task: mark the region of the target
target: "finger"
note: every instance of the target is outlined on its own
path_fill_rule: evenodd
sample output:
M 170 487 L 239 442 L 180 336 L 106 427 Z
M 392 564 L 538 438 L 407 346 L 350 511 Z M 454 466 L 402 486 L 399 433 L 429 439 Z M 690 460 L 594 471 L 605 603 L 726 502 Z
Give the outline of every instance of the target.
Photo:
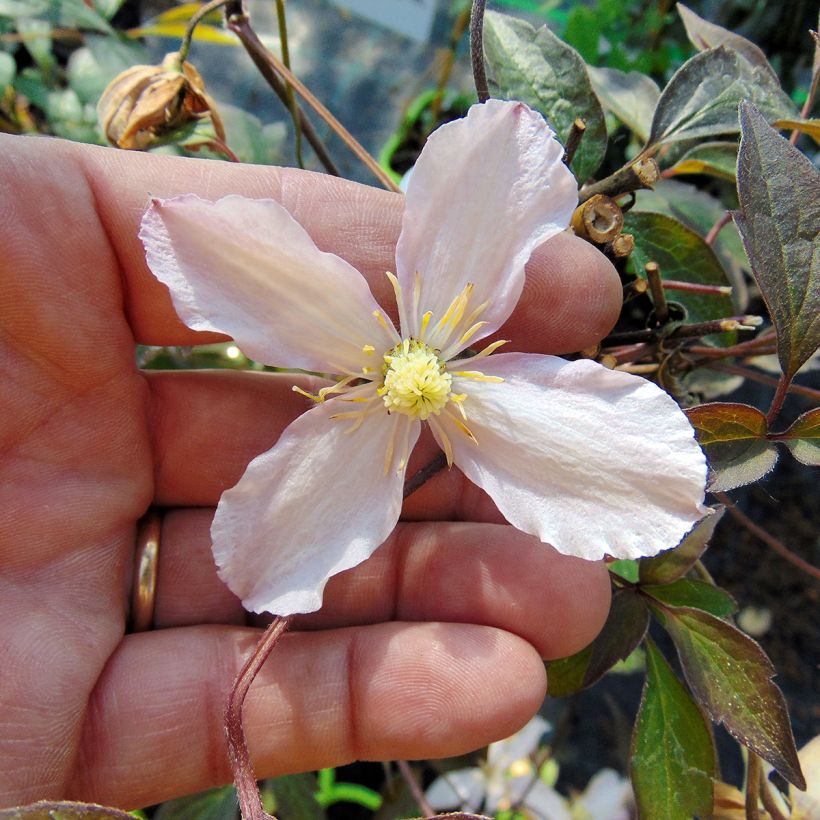
M 586 646 L 601 629 L 609 609 L 610 585 L 604 564 L 561 555 L 551 547 L 507 525 L 441 522 L 402 523 L 368 561 L 329 580 L 321 611 L 296 619 L 295 629 L 335 628 L 389 621 L 440 621 L 497 627 L 522 637 L 546 659 L 568 656 Z M 239 601 L 218 578 L 211 554 L 209 533 L 211 510 L 175 510 L 164 515 L 154 625 L 161 628 L 205 623 L 244 624 L 245 613 Z
M 297 633 L 284 637 L 255 681 L 244 708 L 244 722 L 258 778 L 339 765 L 355 760 L 413 759 L 457 755 L 510 734 L 526 722 L 540 704 L 545 690 L 544 666 L 527 642 L 500 630 L 471 625 L 395 623 L 316 633 Z M 260 633 L 232 627 L 190 627 L 127 636 L 107 666 L 89 702 L 80 750 L 68 797 L 134 808 L 230 781 L 224 737 L 223 717 L 228 688 Z
M 41 189 L 43 167 L 59 165 L 62 174 L 49 177 L 48 198 L 56 212 L 69 213 L 74 226 L 82 226 L 89 255 L 111 244 L 123 279 L 125 311 L 138 342 L 146 344 L 194 344 L 215 340 L 214 334 L 196 334 L 184 327 L 174 312 L 168 292 L 148 271 L 136 232 L 150 196 L 167 197 L 190 192 L 212 200 L 230 193 L 278 199 L 307 229 L 320 248 L 338 253 L 366 275 L 378 300 L 389 309 L 393 298 L 383 271 L 394 268 L 394 247 L 400 229 L 402 197 L 336 178 L 289 169 L 269 168 L 112 150 L 55 141 L 19 139 L 0 135 L 0 147 L 7 159 L 2 171 L 16 190 Z M 621 292 L 617 274 L 605 258 L 583 241 L 567 235 L 556 237 L 536 252 L 528 268 L 527 283 L 519 305 L 503 332 L 516 343 L 510 349 L 568 352 L 594 344 L 611 328 L 620 310 Z M 92 196 L 77 196 L 77 168 L 82 171 Z M 60 266 L 61 260 L 56 254 L 49 264 Z M 49 248 L 48 236 L 41 236 L 43 247 Z M 62 231 L 64 226 L 53 222 L 53 231 Z

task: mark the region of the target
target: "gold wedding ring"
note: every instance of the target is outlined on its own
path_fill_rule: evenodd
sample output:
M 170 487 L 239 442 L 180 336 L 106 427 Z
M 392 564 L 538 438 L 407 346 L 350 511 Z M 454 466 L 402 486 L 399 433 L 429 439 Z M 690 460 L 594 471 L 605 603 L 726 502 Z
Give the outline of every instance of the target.
M 152 509 L 139 521 L 137 529 L 134 569 L 130 616 L 130 631 L 136 633 L 150 630 L 153 624 L 158 572 L 159 547 L 162 519 L 160 512 Z

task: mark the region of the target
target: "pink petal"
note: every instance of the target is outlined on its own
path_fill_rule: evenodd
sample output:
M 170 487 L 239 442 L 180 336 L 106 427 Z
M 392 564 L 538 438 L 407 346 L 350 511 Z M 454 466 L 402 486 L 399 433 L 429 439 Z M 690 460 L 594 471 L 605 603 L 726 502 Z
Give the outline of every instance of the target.
M 490 495 L 503 515 L 516 527 L 553 545 L 559 552 L 597 560 L 607 553 L 618 558 L 636 558 L 676 546 L 696 521 L 709 511 L 702 506 L 707 464 L 684 414 L 666 392 L 641 378 L 605 368 L 587 360 L 568 362 L 555 357 L 513 353 L 493 355 L 482 361 L 481 372 L 506 379 L 503 383 L 488 383 L 453 377 L 453 392 L 469 394 L 463 405 L 476 445 L 443 412 L 437 419 L 452 442 L 455 464 Z
M 414 168 L 406 197 L 406 205 L 397 252 L 397 271 L 402 289 L 405 309 L 401 318 L 404 335 L 419 335 L 419 316 L 413 315 L 413 291 L 417 270 L 422 278 L 419 314 L 430 309 L 436 322 L 454 299 L 469 282 L 475 285 L 471 306 L 476 307 L 489 298 L 491 302 L 481 319 L 490 323 L 471 339 L 476 341 L 499 327 L 511 313 L 522 290 L 525 264 L 535 247 L 567 227 L 577 200 L 577 185 L 571 173 L 561 161 L 563 150 L 541 116 L 521 103 L 491 100 L 472 107 L 465 118 L 443 126 L 431 135 Z
M 191 194 L 167 200 L 155 200 L 143 218 L 140 235 L 145 247 L 148 264 L 155 276 L 169 287 L 175 308 L 185 323 L 193 329 L 222 332 L 232 337 L 249 357 L 267 364 L 325 371 L 348 369 L 357 372 L 372 362 L 361 349 L 368 344 L 383 352 L 399 340 L 381 326 L 371 314 L 379 309 L 362 275 L 340 257 L 320 251 L 307 233 L 280 204 L 272 200 L 254 200 L 232 195 L 211 203 Z
M 321 607 L 323 588 L 330 577 L 367 559 L 394 528 L 401 508 L 404 473 L 393 464 L 385 475 L 385 455 L 393 436 L 397 452 L 404 437 L 412 450 L 421 426 L 404 415 L 389 415 L 380 408 L 351 433 L 351 419 L 332 419 L 333 415 L 364 407 L 334 398 L 307 411 L 289 426 L 272 449 L 253 460 L 236 486 L 222 494 L 211 529 L 214 554 L 220 576 L 249 610 L 284 615 L 314 611 Z M 360 395 L 375 391 L 371 384 L 360 388 Z

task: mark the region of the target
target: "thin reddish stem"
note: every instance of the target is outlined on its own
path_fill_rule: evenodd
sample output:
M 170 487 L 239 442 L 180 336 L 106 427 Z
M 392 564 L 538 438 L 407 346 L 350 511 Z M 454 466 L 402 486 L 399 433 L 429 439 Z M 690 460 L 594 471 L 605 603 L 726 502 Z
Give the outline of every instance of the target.
M 722 229 L 732 219 L 731 212 L 726 211 L 711 228 L 704 239 L 705 243 L 711 246 L 714 242 Z
M 731 295 L 732 288 L 728 286 L 712 285 L 695 283 L 675 280 L 663 279 L 661 283 L 664 289 L 681 291 L 711 295 Z
M 427 800 L 408 762 L 403 760 L 397 760 L 396 762 L 399 770 L 420 810 L 426 815 L 434 815 L 435 811 Z
M 253 681 L 272 651 L 286 631 L 291 621 L 291 617 L 277 617 L 267 628 L 240 672 L 229 695 L 225 718 L 225 724 L 230 762 L 236 785 L 241 813 L 244 820 L 277 820 L 264 811 L 246 741 L 242 719 L 243 706 L 246 696 Z
M 734 365 L 718 363 L 710 363 L 706 365 L 709 369 L 717 371 L 739 376 L 773 387 L 777 387 L 780 384 L 778 379 L 756 371 Z M 820 391 L 803 385 L 789 384 L 787 392 L 797 394 L 816 401 L 820 401 Z
M 820 580 L 820 570 L 791 551 L 777 539 L 753 521 L 739 509 L 728 495 L 722 492 L 714 492 L 715 497 L 725 505 L 730 514 L 749 531 L 769 546 L 783 558 L 815 579 Z
M 779 414 L 785 399 L 788 393 L 791 379 L 787 378 L 785 374 L 782 374 L 776 384 L 776 390 L 769 410 L 767 416 L 767 423 L 770 428 Z

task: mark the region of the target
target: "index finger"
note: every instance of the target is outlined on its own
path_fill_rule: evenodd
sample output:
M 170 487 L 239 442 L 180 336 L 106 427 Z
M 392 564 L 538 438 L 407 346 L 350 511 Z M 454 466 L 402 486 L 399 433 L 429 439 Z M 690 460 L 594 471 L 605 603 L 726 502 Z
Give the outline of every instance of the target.
M 49 179 L 49 197 L 79 221 L 89 222 L 88 216 L 77 212 L 94 201 L 103 234 L 88 239 L 89 243 L 111 243 L 123 280 L 124 310 L 137 342 L 152 345 L 191 345 L 218 340 L 214 334 L 197 333 L 184 326 L 175 313 L 167 289 L 155 279 L 146 266 L 143 249 L 136 232 L 150 196 L 165 198 L 190 192 L 211 200 L 234 192 L 253 198 L 271 197 L 281 202 L 308 231 L 320 249 L 338 254 L 365 275 L 377 300 L 391 310 L 392 293 L 383 271 L 394 269 L 394 250 L 400 227 L 403 204 L 401 196 L 333 177 L 293 169 L 242 165 L 217 161 L 142 154 L 48 140 L 3 137 L 3 147 L 11 169 L 33 169 L 49 165 L 80 168 L 93 197 L 78 197 L 73 185 L 78 175 L 64 172 Z M 594 344 L 612 327 L 620 309 L 621 293 L 617 274 L 607 260 L 588 244 L 568 235 L 560 235 L 537 250 L 527 268 L 527 281 L 522 298 L 503 332 L 512 339 L 510 349 L 567 352 Z

